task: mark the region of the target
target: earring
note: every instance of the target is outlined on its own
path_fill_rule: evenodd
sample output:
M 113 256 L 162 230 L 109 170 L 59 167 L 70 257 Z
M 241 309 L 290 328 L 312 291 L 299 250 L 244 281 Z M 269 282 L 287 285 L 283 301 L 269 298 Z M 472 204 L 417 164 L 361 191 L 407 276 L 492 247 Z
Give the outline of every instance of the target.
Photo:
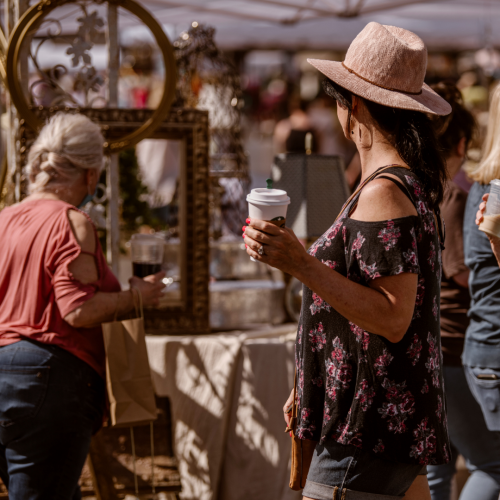
M 351 134 L 354 134 L 354 130 L 353 131 L 352 129 Z

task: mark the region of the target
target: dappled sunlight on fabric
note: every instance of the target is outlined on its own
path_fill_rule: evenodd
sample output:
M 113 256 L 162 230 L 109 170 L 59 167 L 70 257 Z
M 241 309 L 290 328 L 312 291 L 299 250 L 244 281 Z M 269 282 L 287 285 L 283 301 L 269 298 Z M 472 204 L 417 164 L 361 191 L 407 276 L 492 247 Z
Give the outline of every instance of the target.
M 277 439 L 271 434 L 261 422 L 267 422 L 269 418 L 268 412 L 254 394 L 253 376 L 251 362 L 249 358 L 245 356 L 243 364 L 243 369 L 241 389 L 236 414 L 237 418 L 235 432 L 238 437 L 242 438 L 244 444 L 252 450 L 258 451 L 268 463 L 275 467 L 278 465 L 280 457 L 279 446 Z
M 149 357 L 157 391 L 171 400 L 175 453 L 178 460 L 183 491 L 180 495 L 181 500 L 244 500 L 258 498 L 262 500 L 297 500 L 301 496 L 288 488 L 290 448 L 290 437 L 283 432 L 282 404 L 290 392 L 294 369 L 293 355 L 296 325 L 287 325 L 253 332 L 200 336 L 151 336 L 147 339 Z
M 182 478 L 182 490 L 181 497 L 184 499 L 211 500 L 213 497 L 212 487 L 209 473 L 208 454 L 202 439 L 182 421 L 177 421 L 175 425 L 175 441 L 177 445 L 176 453 L 179 461 L 179 471 Z
M 180 349 L 177 356 L 176 385 L 179 390 L 194 400 L 206 410 L 216 417 L 221 418 L 224 408 L 222 401 L 205 373 L 192 363 L 183 349 Z

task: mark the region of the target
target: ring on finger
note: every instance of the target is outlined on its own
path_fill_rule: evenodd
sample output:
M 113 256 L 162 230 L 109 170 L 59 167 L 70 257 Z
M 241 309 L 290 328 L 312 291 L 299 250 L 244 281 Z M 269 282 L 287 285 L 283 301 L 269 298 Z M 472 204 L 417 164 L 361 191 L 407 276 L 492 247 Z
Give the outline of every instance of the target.
M 263 245 L 261 245 L 258 250 L 258 254 L 261 256 L 265 255 L 264 254 L 264 249 Z

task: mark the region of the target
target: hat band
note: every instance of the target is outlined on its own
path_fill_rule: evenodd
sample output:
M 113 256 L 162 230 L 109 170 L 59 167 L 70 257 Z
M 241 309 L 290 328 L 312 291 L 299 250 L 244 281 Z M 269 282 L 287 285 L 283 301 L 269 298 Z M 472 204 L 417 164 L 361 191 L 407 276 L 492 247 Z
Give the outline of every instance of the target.
M 364 77 L 357 73 L 356 72 L 345 65 L 344 62 L 341 62 L 342 66 L 351 73 L 355 75 L 368 83 L 369 83 L 383 89 L 396 92 L 408 94 L 413 95 L 421 95 L 422 93 L 422 89 L 418 92 L 412 92 L 398 89 L 384 86 L 370 80 Z

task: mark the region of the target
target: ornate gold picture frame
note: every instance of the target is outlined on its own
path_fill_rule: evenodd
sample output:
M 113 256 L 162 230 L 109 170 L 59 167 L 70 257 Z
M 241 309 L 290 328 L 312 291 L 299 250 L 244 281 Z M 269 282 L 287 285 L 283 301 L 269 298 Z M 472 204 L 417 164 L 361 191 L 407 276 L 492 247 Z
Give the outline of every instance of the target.
M 194 109 L 172 108 L 167 117 L 148 138 L 182 140 L 184 147 L 184 161 L 181 170 L 181 196 L 179 202 L 183 212 L 179 230 L 180 236 L 181 296 L 180 300 L 165 303 L 162 307 L 145 310 L 146 332 L 152 334 L 200 334 L 209 332 L 209 217 L 208 194 L 209 165 L 208 148 L 209 144 L 208 121 L 208 112 Z M 154 110 L 104 109 L 65 109 L 40 107 L 34 110 L 39 120 L 44 123 L 54 114 L 61 111 L 82 113 L 100 125 L 107 141 L 112 141 L 127 134 L 152 117 Z M 25 165 L 27 152 L 36 135 L 30 127 L 21 120 L 20 133 L 20 152 L 21 164 Z

